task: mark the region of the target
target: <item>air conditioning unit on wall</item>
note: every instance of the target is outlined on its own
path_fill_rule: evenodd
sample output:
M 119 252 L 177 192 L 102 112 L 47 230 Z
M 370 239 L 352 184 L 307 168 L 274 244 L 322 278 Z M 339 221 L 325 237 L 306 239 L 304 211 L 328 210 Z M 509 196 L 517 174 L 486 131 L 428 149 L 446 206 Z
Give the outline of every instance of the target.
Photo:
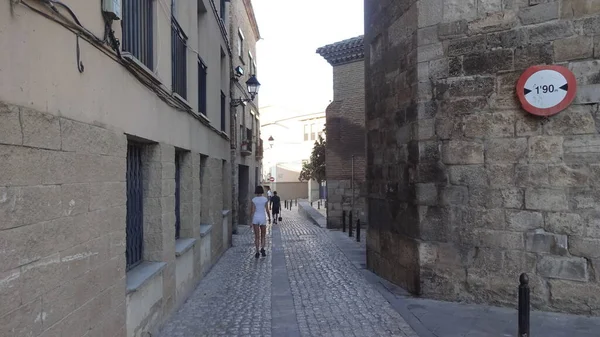
M 121 0 L 102 0 L 102 11 L 111 19 L 116 20 L 120 20 L 122 15 L 121 6 Z

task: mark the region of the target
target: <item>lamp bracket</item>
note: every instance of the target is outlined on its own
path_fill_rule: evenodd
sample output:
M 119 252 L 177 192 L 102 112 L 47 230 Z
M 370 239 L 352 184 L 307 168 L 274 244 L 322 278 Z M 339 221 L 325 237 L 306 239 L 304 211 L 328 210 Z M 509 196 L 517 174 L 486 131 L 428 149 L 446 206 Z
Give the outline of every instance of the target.
M 241 105 L 245 106 L 247 104 L 245 103 L 252 102 L 254 99 L 254 95 L 252 95 L 251 98 L 246 98 L 232 99 L 231 101 L 231 105 L 232 107 L 236 107 Z

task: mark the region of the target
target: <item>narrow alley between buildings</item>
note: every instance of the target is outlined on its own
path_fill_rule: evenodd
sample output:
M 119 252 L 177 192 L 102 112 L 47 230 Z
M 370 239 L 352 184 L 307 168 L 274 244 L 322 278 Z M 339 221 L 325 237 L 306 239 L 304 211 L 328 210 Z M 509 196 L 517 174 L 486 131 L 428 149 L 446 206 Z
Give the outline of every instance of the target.
M 234 236 L 233 245 L 201 282 L 187 301 L 164 326 L 158 337 L 237 336 L 393 336 L 418 337 L 511 337 L 516 335 L 517 321 L 516 309 L 447 302 L 416 298 L 365 269 L 364 240 L 359 244 L 340 231 L 331 231 L 317 226 L 297 213 L 297 207 L 283 213 L 283 222 L 268 227 L 267 256 L 255 260 L 252 232 L 248 226 L 241 226 L 239 234 Z M 531 317 L 531 336 L 574 337 L 594 337 L 600 327 L 600 319 L 581 316 L 533 311 Z
M 225 336 L 393 336 L 416 337 L 417 335 L 376 289 L 372 287 L 362 274 L 337 246 L 326 230 L 311 224 L 299 216 L 295 209 L 283 213 L 284 221 L 280 224 L 268 227 L 267 257 L 255 259 L 252 232 L 248 226 L 241 226 L 239 235 L 234 235 L 233 245 L 202 281 L 189 299 L 162 329 L 160 337 Z

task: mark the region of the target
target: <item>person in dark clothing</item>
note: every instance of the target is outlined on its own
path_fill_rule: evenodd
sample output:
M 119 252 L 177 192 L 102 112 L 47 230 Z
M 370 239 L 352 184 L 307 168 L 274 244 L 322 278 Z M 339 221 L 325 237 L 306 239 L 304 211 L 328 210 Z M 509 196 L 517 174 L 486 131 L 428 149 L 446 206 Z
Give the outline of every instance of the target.
M 271 208 L 273 216 L 273 223 L 276 224 L 278 223 L 281 206 L 280 199 L 280 197 L 278 196 L 276 191 L 274 191 L 270 201 L 271 205 Z

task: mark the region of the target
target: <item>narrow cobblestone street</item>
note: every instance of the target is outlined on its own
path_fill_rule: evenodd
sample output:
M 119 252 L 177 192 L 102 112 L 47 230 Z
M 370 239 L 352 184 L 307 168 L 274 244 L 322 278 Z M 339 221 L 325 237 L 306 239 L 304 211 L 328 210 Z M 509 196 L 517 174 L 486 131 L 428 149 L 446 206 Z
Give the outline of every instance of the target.
M 267 258 L 254 259 L 253 237 L 249 227 L 243 225 L 239 234 L 234 236 L 234 244 L 201 282 L 191 297 L 169 321 L 161 331 L 160 337 L 225 336 L 394 336 L 417 337 L 416 333 L 337 247 L 326 230 L 311 224 L 302 218 L 293 210 L 285 213 L 283 223 L 268 228 Z

